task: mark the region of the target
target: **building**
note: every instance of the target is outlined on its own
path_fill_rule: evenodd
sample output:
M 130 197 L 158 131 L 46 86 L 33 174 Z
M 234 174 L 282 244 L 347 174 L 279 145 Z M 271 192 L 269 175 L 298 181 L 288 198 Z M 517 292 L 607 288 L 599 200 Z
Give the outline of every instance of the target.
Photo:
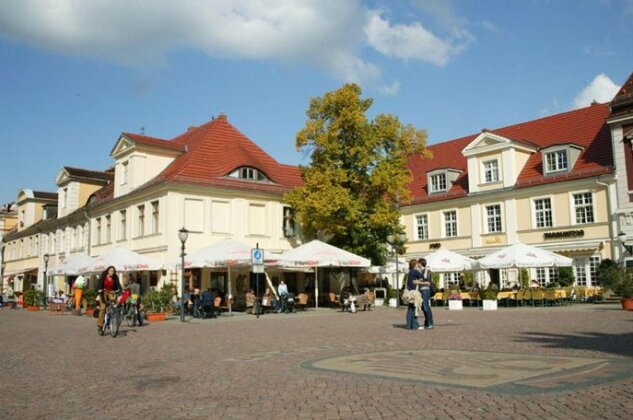
M 18 197 L 19 228 L 4 237 L 7 249 L 7 274 L 24 279 L 34 273 L 40 288 L 43 283 L 44 255 L 49 254 L 48 266 L 53 266 L 72 254 L 84 252 L 94 257 L 113 247 L 120 246 L 163 262 L 165 270 L 143 273 L 143 287 L 157 287 L 179 280 L 174 264 L 182 250 L 177 231 L 184 226 L 190 231 L 187 248 L 192 251 L 228 237 L 252 244 L 273 253 L 289 249 L 298 239 L 298 231 L 290 209 L 283 202 L 283 194 L 302 183 L 298 167 L 278 163 L 229 123 L 225 115 L 220 116 L 198 127 L 190 127 L 185 133 L 168 140 L 130 133 L 122 133 L 111 150 L 113 168 L 104 172 L 64 167 L 56 178 L 57 192 L 44 196 L 24 190 Z M 226 273 L 204 269 L 191 271 L 189 283 L 193 286 L 226 288 Z M 248 270 L 243 274 L 238 271 L 242 283 L 233 283 L 238 289 L 248 286 Z M 55 278 L 55 288 L 65 288 L 64 279 Z M 32 283 L 21 281 L 16 290 L 22 290 Z
M 610 105 L 610 113 L 607 121 L 610 128 L 613 145 L 613 151 L 617 180 L 617 201 L 614 207 L 614 216 L 618 225 L 618 233 L 626 246 L 620 246 L 616 248 L 617 256 L 624 257 L 630 267 L 633 263 L 633 256 L 631 247 L 633 243 L 633 150 L 632 146 L 633 140 L 633 74 L 631 74 L 614 98 Z
M 402 219 L 409 239 L 407 245 L 408 257 L 421 257 L 441 247 L 477 258 L 490 253 L 506 245 L 520 242 L 539 246 L 573 258 L 576 284 L 588 286 L 596 285 L 596 269 L 603 258 L 613 258 L 613 247 L 617 229 L 611 219 L 611 203 L 615 201 L 615 181 L 609 129 L 606 122 L 609 112 L 609 104 L 596 104 L 585 108 L 493 130 L 483 130 L 477 134 L 429 146 L 434 157 L 425 160 L 415 156 L 410 159 L 409 166 L 413 176 L 409 187 L 414 199 L 401 207 Z M 518 270 L 488 270 L 487 280 L 505 285 L 518 283 Z M 556 281 L 557 269 L 532 269 L 529 275 L 543 285 Z M 457 274 L 449 274 L 445 280 L 453 282 L 458 280 Z

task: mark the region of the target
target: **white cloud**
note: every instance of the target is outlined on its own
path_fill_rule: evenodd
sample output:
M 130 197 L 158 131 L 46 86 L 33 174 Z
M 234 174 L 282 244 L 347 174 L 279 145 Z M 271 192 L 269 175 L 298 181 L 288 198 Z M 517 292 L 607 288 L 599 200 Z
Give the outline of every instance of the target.
M 343 81 L 353 81 L 376 86 L 383 91 L 397 92 L 398 82 L 385 83 L 380 66 L 363 58 L 359 53 L 367 39 L 367 27 L 372 27 L 370 44 L 385 55 L 402 59 L 422 59 L 442 66 L 460 50 L 460 46 L 438 38 L 417 22 L 406 25 L 393 25 L 368 9 L 358 0 L 336 1 L 308 0 L 109 0 L 3 0 L 0 4 L 0 35 L 38 48 L 65 54 L 89 56 L 128 66 L 143 67 L 158 65 L 166 61 L 168 52 L 180 49 L 196 49 L 214 57 L 254 60 L 274 60 L 290 63 L 308 63 Z M 400 47 L 394 44 L 400 38 L 406 44 Z
M 463 49 L 463 45 L 454 45 L 449 41 L 440 39 L 417 22 L 407 25 L 398 24 L 391 26 L 389 22 L 383 19 L 379 12 L 373 11 L 370 15 L 365 31 L 369 45 L 381 53 L 385 55 L 406 60 L 415 59 L 427 61 L 438 66 L 444 66 L 451 57 Z
M 619 89 L 619 86 L 614 83 L 609 77 L 604 74 L 599 74 L 574 98 L 574 108 L 581 108 L 590 105 L 594 100 L 600 103 L 608 102 L 611 101 Z

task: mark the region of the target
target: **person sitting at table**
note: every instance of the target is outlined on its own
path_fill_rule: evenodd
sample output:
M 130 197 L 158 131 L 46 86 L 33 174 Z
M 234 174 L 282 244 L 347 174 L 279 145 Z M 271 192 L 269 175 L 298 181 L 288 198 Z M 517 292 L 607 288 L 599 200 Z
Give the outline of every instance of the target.
M 257 297 L 255 294 L 253 289 L 249 289 L 245 295 L 247 312 L 251 314 Z
M 201 293 L 200 302 L 200 306 L 203 312 L 204 317 L 216 318 L 217 316 L 214 305 L 214 300 L 215 296 L 213 293 L 211 288 L 208 288 Z
M 278 303 L 271 291 L 270 288 L 266 288 L 265 292 L 262 298 L 262 307 L 266 309 L 275 308 L 277 307 Z

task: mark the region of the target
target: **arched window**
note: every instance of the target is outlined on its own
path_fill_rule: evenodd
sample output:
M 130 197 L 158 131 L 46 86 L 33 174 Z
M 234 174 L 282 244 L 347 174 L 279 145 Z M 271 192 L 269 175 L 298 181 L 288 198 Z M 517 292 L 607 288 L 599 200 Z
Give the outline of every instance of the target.
M 253 167 L 245 166 L 238 168 L 232 172 L 227 176 L 241 179 L 247 180 L 263 182 L 272 182 L 268 178 L 264 173 Z

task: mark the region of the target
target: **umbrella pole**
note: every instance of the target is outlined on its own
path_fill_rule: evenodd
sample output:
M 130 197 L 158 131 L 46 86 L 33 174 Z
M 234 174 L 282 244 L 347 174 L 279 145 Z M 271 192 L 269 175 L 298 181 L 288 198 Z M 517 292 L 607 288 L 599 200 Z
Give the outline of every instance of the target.
M 227 297 L 228 295 L 227 303 L 229 315 L 230 317 L 232 314 L 232 299 L 231 278 L 231 274 L 230 265 L 227 266 L 228 287 L 228 292 Z
M 318 267 L 315 267 L 315 308 L 318 309 L 318 295 L 319 291 L 318 282 Z

